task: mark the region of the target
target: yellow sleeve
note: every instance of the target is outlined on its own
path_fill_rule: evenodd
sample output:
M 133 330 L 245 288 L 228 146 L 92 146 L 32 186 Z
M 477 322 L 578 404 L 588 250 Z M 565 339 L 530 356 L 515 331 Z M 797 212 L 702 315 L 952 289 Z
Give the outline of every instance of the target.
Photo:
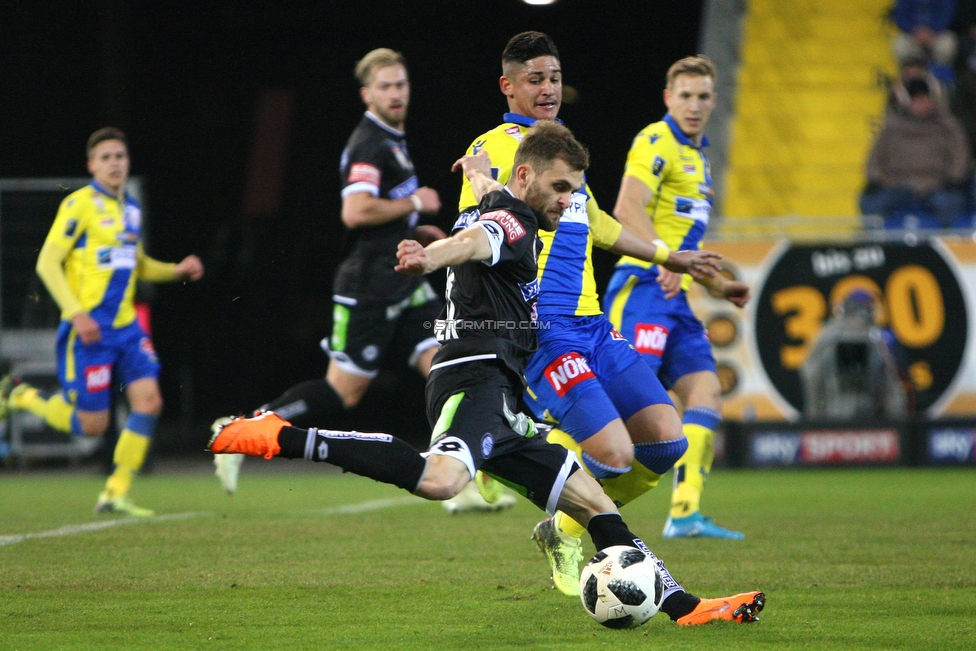
M 47 289 L 62 311 L 62 318 L 68 319 L 83 311 L 80 301 L 70 288 L 64 269 L 64 262 L 80 237 L 86 230 L 85 212 L 83 208 L 84 202 L 80 190 L 65 198 L 60 205 L 56 217 L 41 249 L 35 269 Z
M 619 237 L 623 227 L 618 221 L 601 209 L 587 186 L 588 199 L 586 204 L 590 230 L 594 245 L 606 250 L 611 248 L 616 242 Z
M 140 280 L 144 280 L 150 282 L 172 282 L 177 280 L 176 274 L 174 273 L 175 263 L 168 263 L 157 260 L 145 254 L 141 241 L 139 242 L 137 250 L 137 276 Z
M 668 155 L 665 149 L 669 140 L 660 131 L 659 122 L 646 128 L 636 136 L 628 153 L 623 176 L 632 176 L 642 181 L 656 196 L 667 170 Z
M 64 270 L 63 264 L 69 253 L 69 249 L 62 248 L 49 234 L 40 252 L 36 266 L 36 271 L 50 294 L 61 310 L 63 319 L 69 320 L 74 316 L 84 311 L 79 300 L 70 289 Z
M 511 134 L 499 131 L 499 127 L 476 138 L 466 152 L 467 155 L 473 155 L 483 150 L 488 153 L 492 166 L 492 176 L 503 185 L 507 183 L 511 175 L 514 156 L 518 146 L 519 140 Z M 478 204 L 469 180 L 462 174 L 462 186 L 459 204 L 459 211 Z M 509 129 L 518 128 L 513 125 L 508 125 Z

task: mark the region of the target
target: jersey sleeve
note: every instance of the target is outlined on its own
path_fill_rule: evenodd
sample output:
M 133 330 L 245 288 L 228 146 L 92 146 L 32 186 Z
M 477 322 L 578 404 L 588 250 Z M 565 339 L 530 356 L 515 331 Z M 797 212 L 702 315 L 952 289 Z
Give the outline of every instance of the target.
M 606 250 L 612 247 L 619 237 L 623 227 L 619 222 L 600 208 L 592 193 L 587 189 L 588 197 L 586 205 L 590 230 L 594 245 Z
M 664 137 L 654 128 L 647 128 L 636 136 L 629 151 L 625 166 L 624 176 L 631 176 L 640 180 L 657 195 L 666 174 L 670 171 L 667 148 L 668 139 Z
M 343 185 L 341 193 L 342 198 L 357 193 L 365 192 L 375 197 L 379 196 L 382 178 L 382 171 L 384 158 L 387 153 L 383 148 L 369 141 L 364 141 L 343 152 L 341 173 Z
M 55 220 L 46 238 L 45 243 L 49 243 L 53 246 L 68 251 L 72 250 L 76 243 L 86 229 L 85 212 L 82 208 L 80 198 L 72 195 L 64 200 L 59 207 Z
M 473 225 L 482 228 L 488 237 L 492 252 L 492 258 L 484 263 L 493 266 L 501 262 L 521 259 L 525 254 L 525 247 L 530 246 L 534 240 L 529 230 L 519 217 L 517 212 L 510 210 L 506 207 L 494 207 L 494 195 L 499 194 L 495 192 L 489 194 L 484 197 L 479 207 L 480 213 Z

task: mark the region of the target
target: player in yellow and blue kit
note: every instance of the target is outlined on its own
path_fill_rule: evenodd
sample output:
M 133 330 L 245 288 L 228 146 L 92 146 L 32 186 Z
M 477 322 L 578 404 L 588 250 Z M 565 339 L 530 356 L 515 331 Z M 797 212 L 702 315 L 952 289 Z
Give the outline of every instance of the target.
M 709 537 L 741 539 L 743 534 L 720 527 L 701 515 L 700 496 L 714 456 L 714 436 L 721 419 L 720 386 L 710 345 L 702 322 L 691 311 L 685 293 L 693 279 L 631 257 L 622 257 L 603 298 L 612 323 L 633 345 L 666 386 L 673 389 L 684 407 L 683 426 L 689 449 L 675 465 L 671 512 L 664 529 L 664 537 Z M 622 223 L 644 237 L 672 250 L 699 249 L 708 224 L 713 197 L 709 163 L 703 148 L 709 144 L 703 133 L 715 104 L 715 68 L 706 57 L 689 57 L 676 62 L 668 72 L 664 99 L 669 111 L 662 121 L 651 124 L 637 135 L 630 150 L 614 214 Z M 740 307 L 748 300 L 748 286 L 717 275 L 704 283 Z
M 686 447 L 679 417 L 664 388 L 628 342 L 615 331 L 599 307 L 590 254 L 593 244 L 605 249 L 663 263 L 676 270 L 688 269 L 698 276 L 707 276 L 716 270 L 715 254 L 700 251 L 672 253 L 641 240 L 600 209 L 586 185 L 574 195 L 555 233 L 542 233 L 544 248 L 539 259 L 538 348 L 525 371 L 528 388 L 525 400 L 536 416 L 560 424 L 549 439 L 576 451 L 588 472 L 601 480 L 608 495 L 621 505 L 653 486 L 683 453 Z M 487 152 L 493 164 L 492 175 L 504 184 L 511 176 L 514 153 L 523 135 L 539 119 L 555 119 L 561 103 L 562 83 L 558 54 L 550 38 L 538 32 L 526 32 L 511 38 L 503 54 L 500 86 L 510 105 L 503 124 L 475 139 L 467 153 Z M 581 526 L 563 514 L 542 522 L 533 535 L 549 559 L 556 587 L 566 594 L 578 594 Z M 460 204 L 463 209 L 477 203 L 469 182 L 462 186 Z
M 57 364 L 61 390 L 47 397 L 25 382 L 12 388 L 11 378 L 4 378 L 0 404 L 0 415 L 5 416 L 11 410 L 28 410 L 56 429 L 74 435 L 101 436 L 109 425 L 110 390 L 113 378 L 125 388 L 131 411 L 114 451 L 114 470 L 98 500 L 95 512 L 148 516 L 154 512 L 134 505 L 127 496 L 134 475 L 142 466 L 163 404 L 158 384 L 160 366 L 150 338 L 137 321 L 133 300 L 137 279 L 155 282 L 199 279 L 204 273 L 202 262 L 193 254 L 177 264 L 159 262 L 145 254 L 142 245 L 141 209 L 137 201 L 124 191 L 130 165 L 125 135 L 116 128 L 103 128 L 93 133 L 88 142 L 88 168 L 93 177 L 92 182 L 64 199 L 39 255 L 37 272 L 62 311 L 57 340 Z

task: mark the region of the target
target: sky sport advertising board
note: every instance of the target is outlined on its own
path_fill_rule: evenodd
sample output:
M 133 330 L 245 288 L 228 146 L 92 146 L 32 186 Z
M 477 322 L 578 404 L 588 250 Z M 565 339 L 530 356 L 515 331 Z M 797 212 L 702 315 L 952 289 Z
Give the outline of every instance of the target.
M 899 432 L 895 428 L 818 430 L 784 429 L 754 432 L 749 439 L 749 465 L 761 466 L 891 465 L 901 463 L 902 455 Z

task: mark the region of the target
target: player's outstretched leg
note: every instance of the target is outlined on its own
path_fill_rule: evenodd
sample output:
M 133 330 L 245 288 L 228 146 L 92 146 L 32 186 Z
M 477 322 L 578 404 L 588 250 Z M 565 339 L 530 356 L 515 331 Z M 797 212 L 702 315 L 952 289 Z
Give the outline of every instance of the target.
M 757 591 L 752 591 L 727 597 L 708 599 L 703 598 L 691 613 L 677 619 L 677 624 L 685 626 L 705 624 L 711 621 L 724 620 L 733 621 L 739 623 L 750 623 L 759 621 L 758 613 L 762 611 L 765 605 L 766 597 L 764 593 Z
M 532 534 L 532 538 L 548 559 L 554 587 L 564 594 L 571 596 L 579 596 L 580 586 L 580 565 L 582 561 L 582 546 L 580 538 L 562 532 L 555 522 L 555 518 L 568 518 L 565 514 L 558 512 L 555 517 L 542 520 L 535 527 Z
M 246 456 L 242 454 L 214 454 L 215 474 L 225 491 L 229 494 L 235 494 L 241 467 Z M 211 431 L 212 435 L 216 434 L 219 430 L 232 421 L 231 417 L 222 417 L 215 420 L 211 427 Z

